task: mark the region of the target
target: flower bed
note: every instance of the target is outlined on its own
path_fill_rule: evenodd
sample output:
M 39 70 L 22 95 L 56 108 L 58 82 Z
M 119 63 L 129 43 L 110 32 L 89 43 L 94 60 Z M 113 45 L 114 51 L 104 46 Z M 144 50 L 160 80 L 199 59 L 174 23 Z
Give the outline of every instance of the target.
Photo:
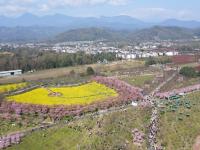
M 122 105 L 131 103 L 133 101 L 139 101 L 144 99 L 142 93 L 142 89 L 137 88 L 130 85 L 125 82 L 119 80 L 114 78 L 100 77 L 96 77 L 91 80 L 105 85 L 108 87 L 112 88 L 119 93 L 117 97 L 110 97 L 103 101 L 96 101 L 91 103 L 87 105 L 83 105 L 79 104 L 75 105 L 56 105 L 52 106 L 42 105 L 26 104 L 8 101 L 3 101 L 0 105 L 0 114 L 7 114 L 3 116 L 3 118 L 11 120 L 16 119 L 21 116 L 24 115 L 28 115 L 44 117 L 45 118 L 49 116 L 53 119 L 55 120 L 60 119 L 66 116 L 74 116 L 81 115 L 87 112 L 93 112 L 98 110 L 99 109 L 106 109 L 111 107 L 120 106 Z
M 109 88 L 102 84 L 96 83 L 97 82 L 93 82 L 85 84 L 79 86 L 69 87 L 43 87 L 39 88 L 23 93 L 7 97 L 6 99 L 9 101 L 14 101 L 20 103 L 44 105 L 50 105 L 48 106 L 59 105 L 84 105 L 89 104 L 96 101 L 102 101 L 110 97 L 117 97 L 118 95 L 115 90 Z

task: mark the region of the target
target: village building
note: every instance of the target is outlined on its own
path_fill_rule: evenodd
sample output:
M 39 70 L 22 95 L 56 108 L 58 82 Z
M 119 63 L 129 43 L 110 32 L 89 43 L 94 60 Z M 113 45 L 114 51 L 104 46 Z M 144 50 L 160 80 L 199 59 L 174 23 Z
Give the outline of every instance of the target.
M 0 71 L 0 77 L 12 76 L 21 75 L 22 74 L 22 70 L 10 70 L 8 71 Z

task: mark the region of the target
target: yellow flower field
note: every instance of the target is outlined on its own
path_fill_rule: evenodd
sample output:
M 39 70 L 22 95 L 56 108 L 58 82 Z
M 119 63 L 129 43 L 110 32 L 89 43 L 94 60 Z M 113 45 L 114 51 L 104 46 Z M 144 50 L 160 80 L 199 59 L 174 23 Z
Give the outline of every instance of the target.
M 40 88 L 21 94 L 8 97 L 7 98 L 8 101 L 15 101 L 21 103 L 37 104 L 46 105 L 65 105 L 84 104 L 88 104 L 93 102 L 96 101 L 104 100 L 109 97 L 117 97 L 118 95 L 114 90 L 109 88 L 104 85 L 96 83 L 97 82 L 94 82 L 86 84 L 79 86 L 71 87 L 51 88 L 45 89 L 47 88 Z M 55 96 L 49 95 L 53 93 L 59 93 L 59 95 L 53 95 Z
M 0 93 L 7 92 L 15 90 L 19 88 L 25 87 L 27 84 L 28 83 L 24 82 L 23 83 L 9 84 L 4 85 L 0 85 Z

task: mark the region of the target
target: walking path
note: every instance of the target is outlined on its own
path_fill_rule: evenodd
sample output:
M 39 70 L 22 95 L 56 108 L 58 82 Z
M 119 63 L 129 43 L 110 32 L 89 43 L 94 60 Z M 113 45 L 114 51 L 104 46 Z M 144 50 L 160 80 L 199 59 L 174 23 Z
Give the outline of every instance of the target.
M 151 150 L 162 150 L 162 146 L 161 148 L 160 145 L 157 144 L 157 139 L 156 139 L 159 126 L 159 113 L 157 105 L 157 101 L 155 97 L 154 98 L 155 93 L 159 91 L 162 87 L 173 79 L 177 74 L 177 72 L 174 73 L 174 74 L 162 83 L 154 90 L 153 90 L 147 98 L 148 102 L 149 100 L 152 106 L 152 113 L 150 121 L 149 131 L 148 136 L 148 142 L 149 146 L 148 149 Z

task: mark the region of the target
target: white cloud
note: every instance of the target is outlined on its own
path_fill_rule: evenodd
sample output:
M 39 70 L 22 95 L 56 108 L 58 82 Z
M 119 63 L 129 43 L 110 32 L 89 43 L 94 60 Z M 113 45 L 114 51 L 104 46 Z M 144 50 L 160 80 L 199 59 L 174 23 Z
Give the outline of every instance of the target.
M 5 5 L 7 6 L 0 6 L 0 14 L 2 15 L 15 16 L 16 14 L 20 14 L 28 11 L 29 10 L 25 7 L 19 6 L 9 5 Z
M 16 15 L 27 12 L 32 12 L 34 13 L 47 12 L 58 9 L 64 8 L 69 6 L 72 7 L 85 6 L 92 5 L 90 6 L 103 4 L 110 5 L 122 5 L 126 4 L 129 0 L 0 0 L 0 16 L 1 14 L 6 15 Z
M 57 1 L 53 0 L 48 0 L 46 4 L 47 5 L 49 5 L 51 7 L 68 6 L 74 6 L 89 5 L 105 4 L 114 5 L 123 5 L 127 3 L 129 1 L 127 0 L 55 0 Z

